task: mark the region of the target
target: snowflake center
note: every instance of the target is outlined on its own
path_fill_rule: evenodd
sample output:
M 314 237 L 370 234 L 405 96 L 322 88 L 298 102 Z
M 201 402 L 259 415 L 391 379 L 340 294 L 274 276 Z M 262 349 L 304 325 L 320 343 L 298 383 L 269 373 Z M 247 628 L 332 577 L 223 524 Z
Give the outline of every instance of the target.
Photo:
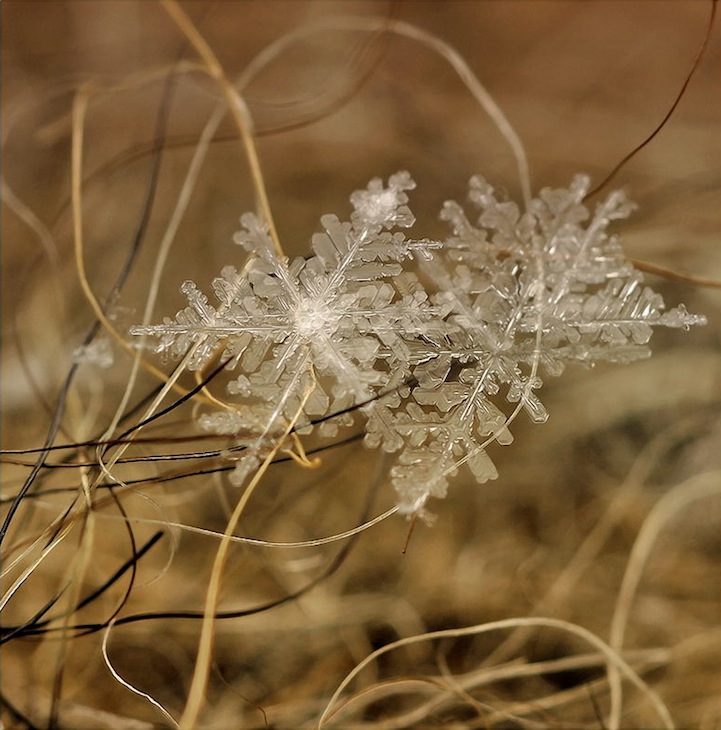
M 325 303 L 309 299 L 303 299 L 293 311 L 293 316 L 296 332 L 305 340 L 309 340 L 315 337 L 322 332 L 327 332 L 335 329 L 339 316 Z

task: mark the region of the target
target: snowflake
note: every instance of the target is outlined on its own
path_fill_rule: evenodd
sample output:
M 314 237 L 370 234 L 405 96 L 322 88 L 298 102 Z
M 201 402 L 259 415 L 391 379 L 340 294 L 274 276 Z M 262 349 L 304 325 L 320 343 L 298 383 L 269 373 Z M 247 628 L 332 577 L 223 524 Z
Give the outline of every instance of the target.
M 441 216 L 453 226 L 453 234 L 445 243 L 443 252 L 423 261 L 420 267 L 449 307 L 445 346 L 411 370 L 419 385 L 395 409 L 383 403 L 371 415 L 366 442 L 400 453 L 391 475 L 402 511 L 421 514 L 429 497 L 445 497 L 449 477 L 464 463 L 480 483 L 498 475 L 484 448 L 491 442 L 510 443 L 509 422 L 522 408 L 534 422 L 544 422 L 549 415 L 535 393 L 542 385 L 540 371 L 558 376 L 568 362 L 592 363 L 601 360 L 625 362 L 648 356 L 647 344 L 654 326 L 687 327 L 705 322 L 703 317 L 688 314 L 682 306 L 665 313 L 662 297 L 641 284 L 642 278 L 625 257 L 617 238 L 606 233 L 610 222 L 627 217 L 633 208 L 622 192 L 613 192 L 592 216 L 582 202 L 589 188 L 589 178 L 578 175 L 567 190 L 543 190 L 524 215 L 513 202 L 498 200 L 492 187 L 480 177 L 472 178 L 469 199 L 482 210 L 476 226 L 469 221 L 459 205 L 447 202 Z M 513 405 L 510 418 L 501 408 L 500 393 Z M 372 421 L 383 416 L 382 429 Z
M 257 442 L 236 474 L 238 480 L 257 463 L 259 446 L 264 436 L 280 430 L 301 411 L 300 427 L 317 417 L 371 401 L 380 388 L 407 372 L 408 347 L 422 334 L 429 338 L 442 321 L 438 308 L 432 305 L 416 276 L 402 267 L 403 259 L 428 257 L 431 249 L 439 245 L 431 241 L 410 241 L 394 227 L 410 227 L 414 221 L 404 191 L 415 187 L 407 172 L 392 176 L 386 189 L 377 178 L 371 181 L 367 190 L 353 194 L 354 211 L 349 224 L 329 214 L 321 218 L 324 232 L 312 236 L 313 257 L 289 260 L 277 256 L 265 224 L 249 213 L 240 218 L 243 227 L 233 240 L 255 256 L 242 271 L 227 266 L 211 284 L 219 305 L 213 306 L 191 280 L 181 285 L 190 305 L 160 325 L 132 328 L 132 334 L 158 336 L 157 351 L 179 356 L 191 351 L 189 368 L 201 369 L 223 345 L 229 368 L 241 371 L 228 388 L 232 394 L 251 399 L 246 421 L 237 416 L 232 423 L 260 432 Z M 218 414 L 213 418 L 204 417 L 205 426 L 228 431 L 228 414 Z M 323 424 L 326 434 L 338 428 L 340 418 Z M 257 408 L 258 399 L 266 406 Z

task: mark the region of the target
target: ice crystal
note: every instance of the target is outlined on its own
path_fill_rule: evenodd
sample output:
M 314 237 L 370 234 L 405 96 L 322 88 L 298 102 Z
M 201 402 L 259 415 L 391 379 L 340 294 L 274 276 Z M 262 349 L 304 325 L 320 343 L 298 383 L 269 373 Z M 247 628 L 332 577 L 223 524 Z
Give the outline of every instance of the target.
M 242 228 L 233 239 L 254 257 L 241 272 L 229 265 L 211 284 L 219 305 L 213 307 L 192 281 L 184 282 L 182 290 L 188 298 L 189 306 L 161 325 L 134 328 L 132 332 L 160 337 L 156 350 L 180 356 L 191 350 L 190 369 L 202 368 L 222 345 L 230 366 L 242 372 L 230 386 L 231 393 L 251 400 L 246 428 L 260 430 L 260 438 L 283 428 L 301 410 L 300 426 L 316 417 L 370 401 L 391 374 L 407 371 L 408 348 L 420 337 L 429 337 L 442 323 L 441 312 L 431 304 L 415 274 L 403 268 L 405 259 L 428 257 L 437 242 L 408 240 L 398 228 L 413 225 L 405 191 L 415 186 L 407 172 L 393 175 L 385 189 L 378 179 L 372 180 L 367 190 L 354 193 L 351 222 L 341 222 L 334 214 L 321 217 L 324 231 L 312 236 L 313 257 L 289 260 L 277 256 L 266 225 L 250 212 L 241 218 Z M 228 416 L 217 416 L 219 429 L 228 432 Z M 325 423 L 326 432 L 338 427 L 338 419 Z M 245 459 L 257 459 L 254 452 Z
M 445 241 L 443 252 L 420 264 L 441 298 L 450 303 L 445 342 L 432 359 L 412 369 L 419 386 L 392 412 L 382 404 L 377 410 L 385 410 L 386 449 L 402 451 L 391 475 L 404 511 L 420 512 L 429 497 L 444 497 L 449 477 L 465 462 L 479 483 L 498 476 L 485 448 L 489 442 L 510 443 L 509 417 L 522 408 L 534 422 L 544 422 L 548 414 L 535 393 L 542 385 L 541 374 L 559 375 L 568 362 L 629 361 L 648 356 L 647 344 L 653 326 L 687 327 L 705 321 L 680 307 L 665 313 L 662 297 L 641 284 L 642 278 L 625 257 L 617 238 L 607 231 L 610 222 L 627 217 L 634 208 L 622 192 L 614 192 L 591 214 L 582 201 L 589 188 L 588 177 L 578 176 L 567 190 L 544 189 L 523 214 L 513 202 L 499 200 L 491 186 L 479 176 L 471 180 L 469 198 L 481 210 L 475 224 L 470 222 L 459 204 L 447 202 L 441 216 L 451 224 L 454 233 Z M 519 406 L 502 409 L 502 400 Z M 370 442 L 379 441 L 371 429 Z
M 324 230 L 313 236 L 311 257 L 288 260 L 277 255 L 266 226 L 252 214 L 245 214 L 235 241 L 254 256 L 241 271 L 227 266 L 213 283 L 215 306 L 190 280 L 181 287 L 190 305 L 163 324 L 132 329 L 134 333 L 158 337 L 156 350 L 178 356 L 189 354 L 189 367 L 202 368 L 221 348 L 239 374 L 228 388 L 240 410 L 202 415 L 202 427 L 221 433 L 236 433 L 249 447 L 235 474 L 239 482 L 258 464 L 264 438 L 279 431 L 294 418 L 301 429 L 318 419 L 327 433 L 335 432 L 343 420 L 323 418 L 359 405 L 366 418 L 366 445 L 398 454 L 390 474 L 402 512 L 423 514 L 428 498 L 445 496 L 448 479 L 465 463 L 479 483 L 498 475 L 485 447 L 492 442 L 510 443 L 509 422 L 522 410 L 535 422 L 546 421 L 547 413 L 536 393 L 542 385 L 541 376 L 560 375 L 567 363 L 627 362 L 649 355 L 647 343 L 655 326 L 688 328 L 705 320 L 679 307 L 666 312 L 662 298 L 642 283 L 642 277 L 625 257 L 617 236 L 608 233 L 610 223 L 626 218 L 634 208 L 622 191 L 612 193 L 591 212 L 583 202 L 590 179 L 578 175 L 567 190 L 543 189 L 525 212 L 501 197 L 479 176 L 471 180 L 469 198 L 479 211 L 473 223 L 458 203 L 446 202 L 441 215 L 453 229 L 446 241 L 407 238 L 401 230 L 414 224 L 406 192 L 416 187 L 408 172 L 391 176 L 386 187 L 378 178 L 350 196 L 353 209 L 349 223 L 327 214 L 320 219 Z

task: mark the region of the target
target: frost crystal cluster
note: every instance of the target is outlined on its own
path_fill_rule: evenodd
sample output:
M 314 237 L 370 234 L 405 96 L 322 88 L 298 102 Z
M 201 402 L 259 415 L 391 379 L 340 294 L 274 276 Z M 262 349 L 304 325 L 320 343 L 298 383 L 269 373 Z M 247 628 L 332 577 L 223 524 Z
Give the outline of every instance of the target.
M 608 233 L 609 223 L 626 218 L 634 208 L 622 191 L 614 192 L 592 212 L 582 203 L 590 185 L 587 176 L 576 176 L 569 189 L 544 189 L 525 212 L 499 196 L 481 176 L 471 179 L 469 198 L 477 213 L 469 217 L 458 203 L 446 202 L 440 215 L 453 230 L 445 240 L 411 239 L 402 232 L 414 224 L 406 193 L 416 186 L 407 172 L 393 174 L 385 187 L 379 178 L 350 196 L 353 211 L 347 223 L 330 214 L 320 218 L 323 230 L 312 237 L 312 256 L 290 260 L 277 255 L 266 225 L 252 214 L 243 215 L 235 241 L 252 255 L 242 270 L 227 266 L 213 282 L 214 303 L 189 280 L 181 286 L 189 305 L 164 324 L 133 328 L 132 334 L 157 337 L 156 351 L 187 357 L 190 369 L 201 369 L 220 353 L 237 376 L 229 385 L 231 409 L 201 415 L 201 425 L 211 431 L 235 435 L 242 450 L 233 478 L 241 484 L 291 422 L 301 432 L 317 427 L 326 436 L 353 422 L 349 412 L 356 405 L 366 420 L 366 445 L 398 454 L 390 474 L 402 512 L 423 514 L 428 497 L 445 497 L 448 479 L 465 463 L 479 483 L 498 476 L 485 448 L 492 442 L 508 443 L 513 439 L 507 427 L 521 409 L 535 422 L 546 421 L 547 413 L 536 394 L 545 375 L 559 375 L 567 363 L 626 362 L 649 356 L 647 344 L 654 326 L 685 328 L 706 321 L 680 307 L 666 311 L 661 297 L 643 284 L 641 275 L 625 257 L 617 237 Z

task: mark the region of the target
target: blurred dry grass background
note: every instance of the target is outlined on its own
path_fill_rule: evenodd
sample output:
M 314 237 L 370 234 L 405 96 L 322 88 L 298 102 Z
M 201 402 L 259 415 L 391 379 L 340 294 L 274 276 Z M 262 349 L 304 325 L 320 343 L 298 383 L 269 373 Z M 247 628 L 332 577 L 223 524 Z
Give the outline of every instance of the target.
M 515 443 L 492 451 L 501 478 L 480 487 L 458 477 L 432 528 L 417 525 L 405 555 L 406 523 L 393 517 L 350 541 L 294 550 L 235 545 L 224 582 L 221 610 L 242 610 L 280 599 L 325 573 L 348 547 L 332 574 L 298 599 L 255 615 L 218 622 L 215 662 L 202 726 L 216 728 L 313 727 L 340 680 L 369 652 L 403 636 L 536 614 L 573 621 L 608 641 L 610 622 L 634 544 L 654 506 L 673 488 L 690 495 L 659 533 L 631 607 L 624 644 L 630 662 L 664 699 L 679 727 L 721 728 L 720 534 L 719 496 L 691 501 L 696 484 L 719 484 L 721 369 L 719 292 L 653 279 L 669 304 L 681 301 L 710 319 L 705 329 L 656 334 L 653 359 L 630 366 L 571 370 L 540 393 L 552 417 L 544 426 L 514 423 Z M 152 148 L 165 80 L 150 73 L 195 57 L 158 3 L 127 1 L 3 2 L 3 176 L 13 193 L 50 230 L 58 256 L 45 255 L 35 232 L 6 204 L 3 209 L 3 449 L 40 447 L 75 350 L 93 320 L 75 271 L 69 201 L 72 94 L 87 80 L 101 86 L 131 83 L 92 102 L 84 132 L 86 264 L 91 285 L 102 299 L 116 278 L 137 227 L 153 161 Z M 528 147 L 534 186 L 564 186 L 580 170 L 599 180 L 664 117 L 703 38 L 709 1 L 311 2 L 255 2 L 183 2 L 232 79 L 268 44 L 304 23 L 339 15 L 346 18 L 390 15 L 428 29 L 453 44 L 497 99 Z M 411 204 L 424 235 L 443 231 L 436 214 L 445 199 L 463 199 L 467 179 L 476 172 L 519 197 L 512 158 L 499 134 L 440 58 L 407 40 L 336 31 L 316 35 L 275 62 L 246 89 L 273 211 L 287 252 L 302 255 L 322 213 L 348 211 L 348 194 L 372 178 L 408 168 L 418 183 Z M 508 645 L 509 631 L 411 646 L 388 654 L 357 678 L 358 700 L 329 724 L 341 727 L 603 728 L 609 700 L 604 664 L 593 657 L 561 672 L 566 658 L 593 653 L 588 645 L 562 631 L 535 628 Z M 721 106 L 718 23 L 706 55 L 679 108 L 659 136 L 624 169 L 613 185 L 626 187 L 640 208 L 621 233 L 629 256 L 721 280 Z M 122 614 L 200 609 L 217 539 L 166 525 L 169 521 L 222 531 L 237 492 L 219 476 L 198 476 L 128 492 L 123 500 L 139 546 L 160 528 L 167 534 L 139 563 L 135 586 Z M 47 727 L 54 684 L 59 695 L 58 728 L 142 728 L 166 726 L 157 709 L 116 682 L 102 660 L 100 632 L 70 641 L 19 639 L 2 646 L 2 695 L 36 727 Z M 275 541 L 300 541 L 341 532 L 393 505 L 382 458 L 354 443 L 324 452 L 322 468 L 309 472 L 290 462 L 273 467 L 242 522 L 241 534 Z M 231 241 L 240 213 L 253 208 L 253 187 L 232 125 L 227 119 L 210 149 L 164 272 L 155 318 L 172 314 L 184 303 L 177 287 L 188 277 L 205 289 L 222 266 L 239 260 Z M 176 77 L 155 201 L 140 256 L 111 314 L 120 332 L 140 319 L 150 271 L 204 122 L 221 95 L 209 80 L 191 72 Z M 157 619 L 116 627 L 109 638 L 108 653 L 119 674 L 179 716 L 192 674 L 199 625 L 193 620 Z M 131 361 L 118 349 L 112 368 L 81 367 L 58 442 L 83 441 L 102 431 L 118 406 Z M 77 528 L 25 583 L 3 613 L 4 626 L 26 620 L 59 590 L 82 541 Z M 102 505 L 81 595 L 99 587 L 131 554 L 128 534 L 116 507 Z M 65 509 L 71 498 L 63 492 L 27 503 L 8 537 L 17 546 Z M 163 443 L 163 437 L 192 433 L 192 403 L 161 421 L 152 432 L 156 442 L 134 447 L 134 457 L 193 447 Z M 623 727 L 657 727 L 660 722 L 644 694 L 625 684 Z M 113 612 L 127 584 L 128 575 L 71 621 L 97 623 Z M 123 479 L 150 479 L 165 467 L 141 461 L 118 469 Z M 2 496 L 14 495 L 28 469 L 5 463 Z M 77 470 L 57 469 L 41 488 L 79 487 Z M 552 672 L 522 672 L 524 664 L 555 661 Z M 133 401 L 157 383 L 142 374 Z M 6 706 L 5 728 L 25 726 Z

